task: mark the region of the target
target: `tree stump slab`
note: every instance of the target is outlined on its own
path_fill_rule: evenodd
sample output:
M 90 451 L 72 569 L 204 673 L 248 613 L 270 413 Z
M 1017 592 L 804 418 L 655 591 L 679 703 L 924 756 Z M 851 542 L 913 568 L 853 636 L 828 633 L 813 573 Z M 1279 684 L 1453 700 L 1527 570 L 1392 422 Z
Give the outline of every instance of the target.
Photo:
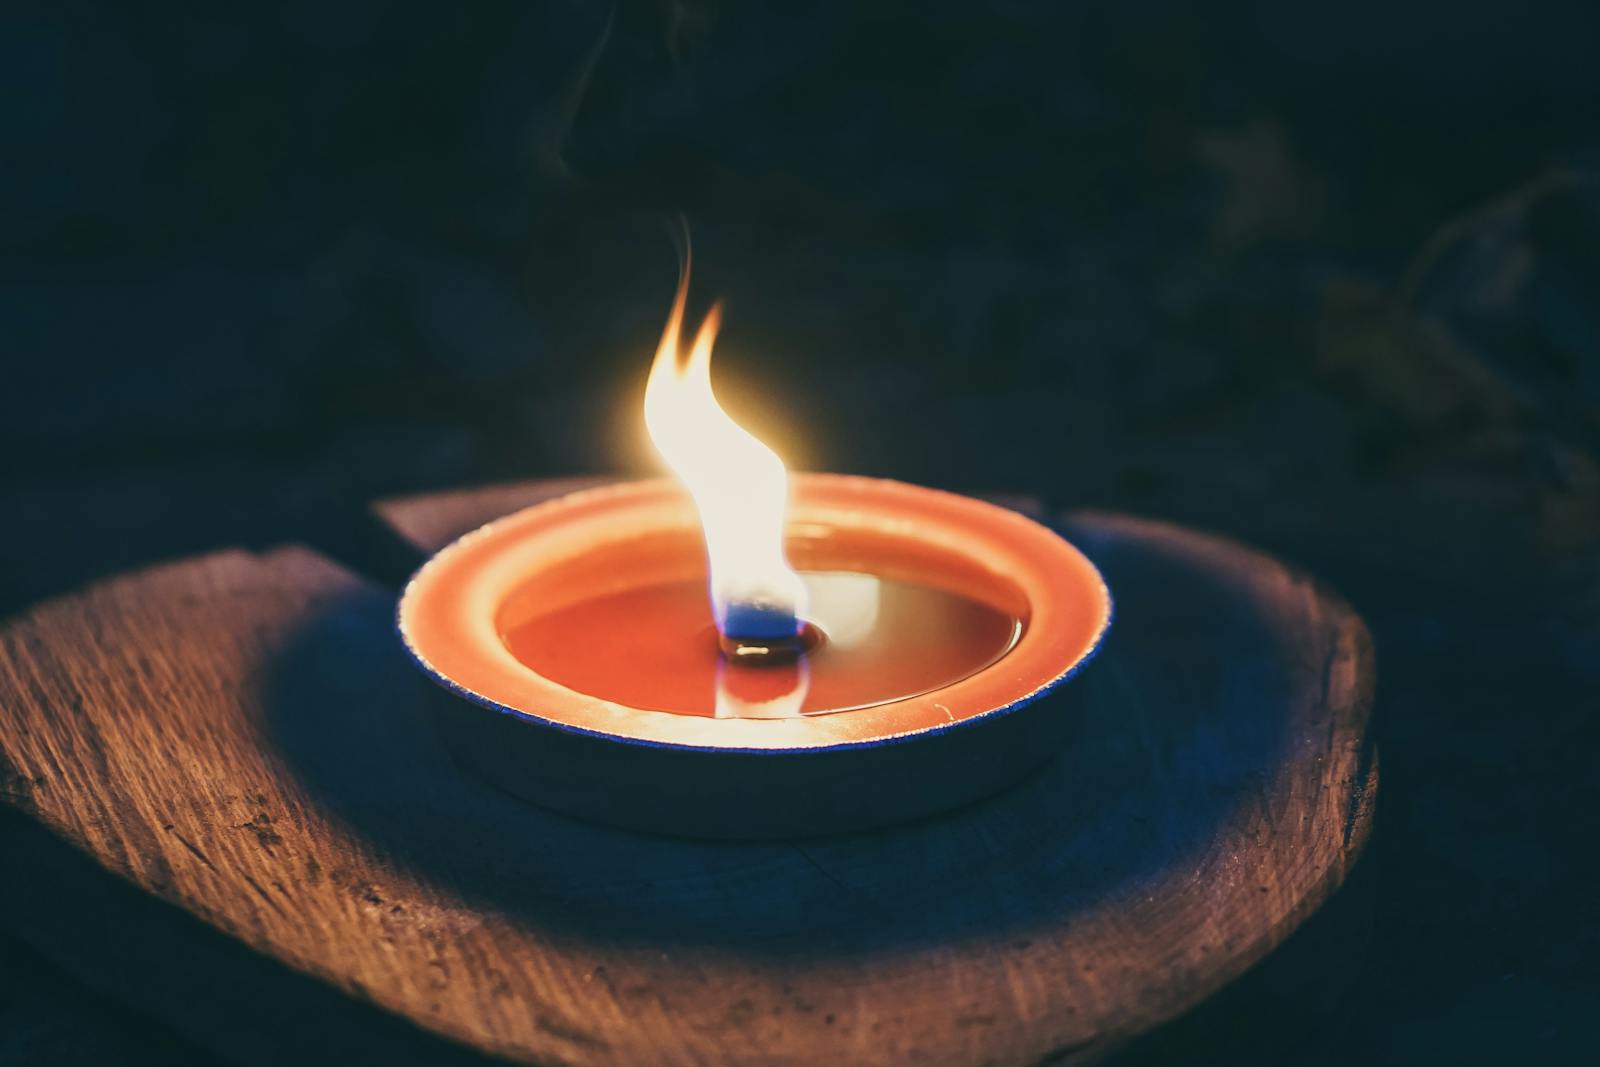
M 1343 883 L 1368 834 L 1378 769 L 1367 731 L 1374 667 L 1368 632 L 1348 606 L 1303 575 L 1241 545 L 1157 522 L 1080 512 L 1060 525 L 1106 572 L 1119 612 L 1104 653 L 1083 679 L 1078 737 L 1042 772 L 1001 796 L 952 814 L 880 832 L 788 843 L 707 843 L 641 835 L 576 822 L 521 803 L 461 772 L 449 761 L 427 714 L 428 683 L 409 666 L 393 633 L 394 594 L 301 547 L 257 555 L 233 550 L 124 575 L 42 605 L 0 627 L 0 847 L 11 861 L 0 885 L 0 923 L 206 1046 L 248 1063 L 333 1053 L 464 1061 L 483 1054 L 534 1064 L 1015 1064 L 1091 1062 L 1202 1002 L 1276 947 Z M 541 483 L 381 503 L 378 514 L 424 552 L 505 511 L 571 487 Z M 103 871 L 118 888 L 86 888 Z

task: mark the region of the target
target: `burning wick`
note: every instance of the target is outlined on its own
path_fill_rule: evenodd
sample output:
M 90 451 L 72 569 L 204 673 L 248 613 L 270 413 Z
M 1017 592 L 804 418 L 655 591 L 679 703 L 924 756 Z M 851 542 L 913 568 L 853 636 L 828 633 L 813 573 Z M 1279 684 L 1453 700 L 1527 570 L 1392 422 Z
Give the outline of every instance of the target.
M 759 639 L 736 637 L 719 631 L 718 643 L 723 655 L 732 663 L 755 666 L 769 666 L 791 663 L 804 654 L 812 652 L 825 641 L 825 634 L 812 623 L 802 621 L 795 635 L 771 639 Z
M 700 326 L 685 358 L 680 344 L 689 273 L 687 262 L 649 375 L 644 408 L 646 427 L 658 452 L 693 497 L 703 530 L 709 559 L 711 600 L 721 648 L 730 663 L 755 665 L 790 662 L 817 643 L 818 630 L 804 623 L 806 589 L 783 552 L 789 478 L 783 462 L 771 449 L 732 420 L 716 401 L 710 382 L 710 358 L 720 319 L 720 306 L 713 307 Z

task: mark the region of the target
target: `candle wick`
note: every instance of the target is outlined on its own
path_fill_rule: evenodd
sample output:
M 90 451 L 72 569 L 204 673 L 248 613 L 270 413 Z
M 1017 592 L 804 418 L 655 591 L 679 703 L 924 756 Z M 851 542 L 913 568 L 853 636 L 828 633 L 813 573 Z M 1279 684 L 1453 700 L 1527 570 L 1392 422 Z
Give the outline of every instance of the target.
M 718 641 L 721 652 L 729 663 L 744 666 L 777 666 L 792 663 L 803 655 L 814 652 L 825 640 L 825 636 L 819 628 L 808 622 L 803 622 L 797 633 L 788 636 L 770 637 L 741 637 L 719 632 Z

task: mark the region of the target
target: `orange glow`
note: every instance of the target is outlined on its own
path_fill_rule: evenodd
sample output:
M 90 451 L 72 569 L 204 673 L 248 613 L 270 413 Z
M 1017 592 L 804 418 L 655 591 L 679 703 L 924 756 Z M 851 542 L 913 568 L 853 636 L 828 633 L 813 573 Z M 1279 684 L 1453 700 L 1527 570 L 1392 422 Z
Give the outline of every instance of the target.
M 732 420 L 718 404 L 710 383 L 710 357 L 720 321 L 720 307 L 714 307 L 699 327 L 685 359 L 680 341 L 689 274 L 686 264 L 649 377 L 644 404 L 645 424 L 658 452 L 692 496 L 700 518 L 709 559 L 711 597 L 716 622 L 722 632 L 736 638 L 765 639 L 794 636 L 806 607 L 806 589 L 784 555 L 784 533 L 788 499 L 788 476 L 784 463 L 771 449 Z

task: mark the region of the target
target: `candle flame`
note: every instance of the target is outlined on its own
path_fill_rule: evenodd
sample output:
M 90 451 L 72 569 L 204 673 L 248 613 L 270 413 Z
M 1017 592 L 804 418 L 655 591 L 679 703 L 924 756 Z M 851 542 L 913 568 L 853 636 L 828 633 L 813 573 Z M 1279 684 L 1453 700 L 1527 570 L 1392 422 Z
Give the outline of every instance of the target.
M 710 591 L 717 626 L 727 636 L 760 640 L 788 637 L 798 634 L 805 605 L 805 587 L 786 559 L 783 543 L 788 494 L 786 465 L 770 448 L 731 419 L 716 401 L 710 382 L 710 359 L 720 320 L 720 306 L 712 308 L 697 331 L 686 359 L 680 347 L 689 271 L 686 264 L 648 380 L 644 409 L 647 430 L 658 452 L 692 496 L 700 518 L 710 563 Z

